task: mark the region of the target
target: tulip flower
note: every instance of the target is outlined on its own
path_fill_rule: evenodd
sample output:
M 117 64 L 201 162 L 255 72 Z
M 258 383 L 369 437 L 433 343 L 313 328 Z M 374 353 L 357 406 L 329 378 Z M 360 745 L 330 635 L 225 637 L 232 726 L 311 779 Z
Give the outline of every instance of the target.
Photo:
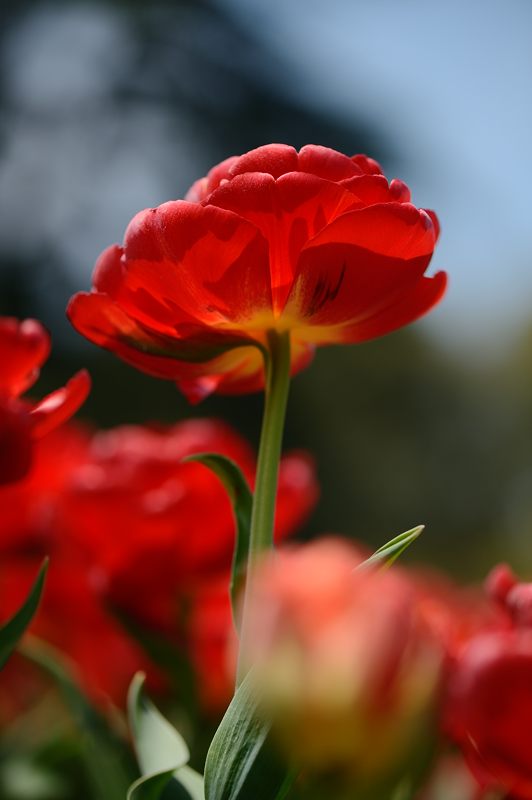
M 532 630 L 518 630 L 488 633 L 474 637 L 463 651 L 455 666 L 450 681 L 446 712 L 448 728 L 452 736 L 460 745 L 473 771 L 484 786 L 504 790 L 520 800 L 530 800 L 532 796 L 532 740 L 530 736 L 530 721 L 532 713 Z
M 504 792 L 504 796 L 517 800 L 530 800 L 532 796 L 532 740 L 529 733 L 532 710 L 532 584 L 520 582 L 507 565 L 502 564 L 493 569 L 486 581 L 486 591 L 497 609 L 504 614 L 497 629 L 483 630 L 472 636 L 455 658 L 449 678 L 445 709 L 445 724 L 452 738 L 458 743 L 481 786 Z
M 21 398 L 22 394 L 34 384 L 38 377 L 40 368 L 50 354 L 50 337 L 40 323 L 31 319 L 22 321 L 9 317 L 0 317 L 0 485 L 21 479 L 27 472 L 30 466 L 32 453 L 32 442 L 60 425 L 74 414 L 86 399 L 90 388 L 90 381 L 87 371 L 81 370 L 62 388 L 55 391 L 35 404 Z
M 261 350 L 271 348 L 271 333 L 290 338 L 292 373 L 308 364 L 317 345 L 360 342 L 386 334 L 418 318 L 439 301 L 445 289 L 445 275 L 425 276 L 439 232 L 436 215 L 411 205 L 409 189 L 399 180 L 387 181 L 377 163 L 363 155 L 349 157 L 325 147 L 307 145 L 298 152 L 288 145 L 272 144 L 224 161 L 193 185 L 185 200 L 175 200 L 137 214 L 127 228 L 123 245 L 109 247 L 100 257 L 95 268 L 92 293 L 75 295 L 67 312 L 75 328 L 87 338 L 148 373 L 173 380 L 193 402 L 212 392 L 239 393 L 259 389 L 265 381 Z

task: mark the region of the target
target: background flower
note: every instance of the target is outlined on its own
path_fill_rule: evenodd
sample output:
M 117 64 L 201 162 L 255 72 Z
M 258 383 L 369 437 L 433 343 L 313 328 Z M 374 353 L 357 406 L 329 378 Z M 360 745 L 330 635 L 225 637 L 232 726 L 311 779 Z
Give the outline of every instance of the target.
M 87 371 L 81 370 L 62 388 L 53 392 L 37 403 L 21 399 L 21 395 L 34 384 L 38 377 L 40 368 L 50 354 L 50 337 L 41 324 L 35 320 L 29 319 L 21 321 L 11 317 L 0 317 L 0 485 L 18 480 L 25 475 L 31 464 L 32 440 L 44 435 L 71 417 L 86 399 L 90 388 L 90 381 Z
M 406 765 L 423 756 L 441 675 L 444 648 L 422 615 L 414 584 L 399 570 L 384 572 L 358 569 L 362 563 L 361 554 L 343 541 L 325 540 L 298 548 L 288 548 L 265 560 L 255 586 L 249 637 L 245 656 L 257 683 L 257 693 L 289 760 L 313 775 L 343 775 L 362 795 L 375 783 L 388 792 Z
M 528 728 L 532 705 L 532 584 L 519 583 L 506 566 L 501 564 L 488 578 L 487 589 L 500 608 L 500 624 L 496 630 L 482 629 L 474 632 L 455 655 L 449 677 L 445 706 L 445 724 L 451 736 L 459 745 L 480 785 L 489 789 L 508 792 L 518 800 L 532 799 L 532 749 Z
M 37 444 L 34 467 L 23 481 L 0 489 L 0 505 L 7 511 L 0 516 L 0 600 L 3 616 L 11 613 L 21 601 L 44 554 L 51 557 L 49 585 L 33 631 L 55 643 L 76 661 L 86 687 L 100 702 L 107 696 L 122 705 L 133 672 L 150 664 L 115 617 L 118 611 L 147 633 L 164 636 L 182 658 L 190 657 L 202 676 L 212 676 L 201 688 L 206 704 L 219 709 L 230 695 L 233 678 L 225 654 L 225 642 L 233 635 L 227 579 L 234 542 L 234 523 L 230 503 L 219 479 L 200 463 L 184 463 L 183 458 L 194 453 L 218 451 L 237 461 L 252 484 L 254 469 L 253 453 L 247 442 L 225 424 L 209 420 L 192 420 L 169 427 L 129 426 L 95 433 L 68 425 Z M 283 459 L 278 500 L 277 537 L 288 536 L 309 514 L 319 493 L 312 461 L 307 455 L 294 453 Z M 214 601 L 207 600 L 215 587 Z

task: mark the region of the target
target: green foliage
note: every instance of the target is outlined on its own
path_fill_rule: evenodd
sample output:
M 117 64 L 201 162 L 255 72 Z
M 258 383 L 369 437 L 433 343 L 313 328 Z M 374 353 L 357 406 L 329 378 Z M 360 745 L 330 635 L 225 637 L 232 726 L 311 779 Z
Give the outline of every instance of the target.
M 236 525 L 236 538 L 233 557 L 230 587 L 233 615 L 236 627 L 238 628 L 236 611 L 237 599 L 244 586 L 249 552 L 251 519 L 253 496 L 244 475 L 236 463 L 230 459 L 222 455 L 214 453 L 200 453 L 189 457 L 186 461 L 197 461 L 210 469 L 220 480 L 228 493 L 233 509 Z
M 166 800 L 204 800 L 203 783 L 202 777 L 188 766 L 189 750 L 184 740 L 143 693 L 144 676 L 138 673 L 131 685 L 128 701 L 129 719 L 142 776 L 130 786 L 127 796 L 128 800 L 157 800 L 162 797 Z
M 276 756 L 270 742 L 270 724 L 262 718 L 258 711 L 258 700 L 255 689 L 252 673 L 249 673 L 240 685 L 214 737 L 208 752 L 205 768 L 205 800 L 279 800 L 286 796 L 294 776 L 288 775 L 285 767 Z
M 42 594 L 48 563 L 46 559 L 39 571 L 36 579 L 24 603 L 21 607 L 0 629 L 0 669 L 4 666 L 24 633 L 30 624 L 37 610 Z

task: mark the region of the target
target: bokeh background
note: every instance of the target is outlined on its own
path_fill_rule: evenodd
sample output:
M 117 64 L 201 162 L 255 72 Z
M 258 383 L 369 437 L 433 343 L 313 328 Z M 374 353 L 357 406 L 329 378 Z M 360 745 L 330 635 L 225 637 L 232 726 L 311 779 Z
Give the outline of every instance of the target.
M 503 558 L 524 572 L 532 568 L 532 232 L 529 194 L 532 130 L 532 5 L 529 0 L 447 0 L 446 4 L 412 0 L 212 0 L 3 2 L 0 12 L 0 313 L 41 318 L 54 335 L 54 353 L 37 388 L 54 388 L 82 364 L 90 367 L 95 387 L 82 415 L 103 427 L 129 422 L 170 421 L 194 415 L 223 416 L 256 442 L 261 408 L 261 397 L 212 398 L 191 409 L 171 384 L 148 378 L 81 340 L 64 319 L 65 304 L 73 292 L 88 287 L 95 258 L 104 247 L 119 239 L 134 212 L 183 195 L 190 184 L 218 161 L 270 141 L 325 144 L 348 153 L 366 152 L 381 161 L 389 177 L 399 176 L 411 186 L 416 204 L 437 209 L 444 231 L 433 265 L 450 273 L 449 295 L 431 317 L 384 339 L 357 347 L 321 350 L 313 367 L 293 381 L 285 444 L 311 450 L 318 460 L 322 500 L 302 536 L 334 530 L 375 545 L 422 521 L 428 528 L 409 558 L 435 563 L 466 579 L 480 577 L 494 560 Z

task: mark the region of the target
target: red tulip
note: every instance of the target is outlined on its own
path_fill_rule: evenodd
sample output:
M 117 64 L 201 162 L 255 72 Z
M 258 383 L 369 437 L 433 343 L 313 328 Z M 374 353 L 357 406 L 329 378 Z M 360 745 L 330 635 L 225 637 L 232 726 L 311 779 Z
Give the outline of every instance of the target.
M 530 719 L 532 715 L 532 584 L 521 583 L 506 565 L 500 565 L 491 572 L 486 582 L 486 589 L 500 615 L 498 629 L 477 631 L 456 655 L 450 672 L 444 712 L 445 725 L 450 735 L 460 746 L 474 773 L 482 786 L 503 791 L 516 800 L 530 800 L 532 796 L 532 740 L 530 736 Z
M 447 726 L 452 736 L 459 744 L 478 779 L 485 786 L 504 789 L 517 798 L 532 798 L 532 739 L 530 735 L 530 721 L 532 714 L 532 630 L 515 630 L 479 635 L 473 638 L 463 651 L 451 676 L 446 707 Z
M 21 394 L 31 387 L 38 378 L 40 368 L 50 353 L 50 337 L 39 322 L 29 319 L 23 321 L 3 316 L 0 320 L 0 485 L 19 480 L 28 472 L 31 461 L 33 440 L 44 435 L 71 417 L 85 401 L 90 388 L 90 381 L 87 371 L 81 370 L 64 387 L 53 392 L 36 404 L 21 399 Z
M 151 375 L 174 380 L 191 401 L 196 401 L 214 391 L 232 394 L 257 390 L 263 385 L 263 363 L 257 344 L 265 346 L 269 330 L 290 332 L 293 374 L 309 362 L 317 345 L 358 342 L 378 337 L 412 322 L 433 307 L 444 294 L 446 275 L 425 276 L 438 235 L 436 215 L 411 205 L 409 189 L 399 180 L 387 181 L 376 162 L 364 156 L 348 157 L 325 147 L 307 145 L 300 150 L 274 143 L 224 161 L 191 188 L 185 200 L 172 201 L 136 214 L 127 229 L 123 246 L 112 246 L 99 257 L 93 277 L 93 292 L 75 295 L 67 312 L 76 330 Z

